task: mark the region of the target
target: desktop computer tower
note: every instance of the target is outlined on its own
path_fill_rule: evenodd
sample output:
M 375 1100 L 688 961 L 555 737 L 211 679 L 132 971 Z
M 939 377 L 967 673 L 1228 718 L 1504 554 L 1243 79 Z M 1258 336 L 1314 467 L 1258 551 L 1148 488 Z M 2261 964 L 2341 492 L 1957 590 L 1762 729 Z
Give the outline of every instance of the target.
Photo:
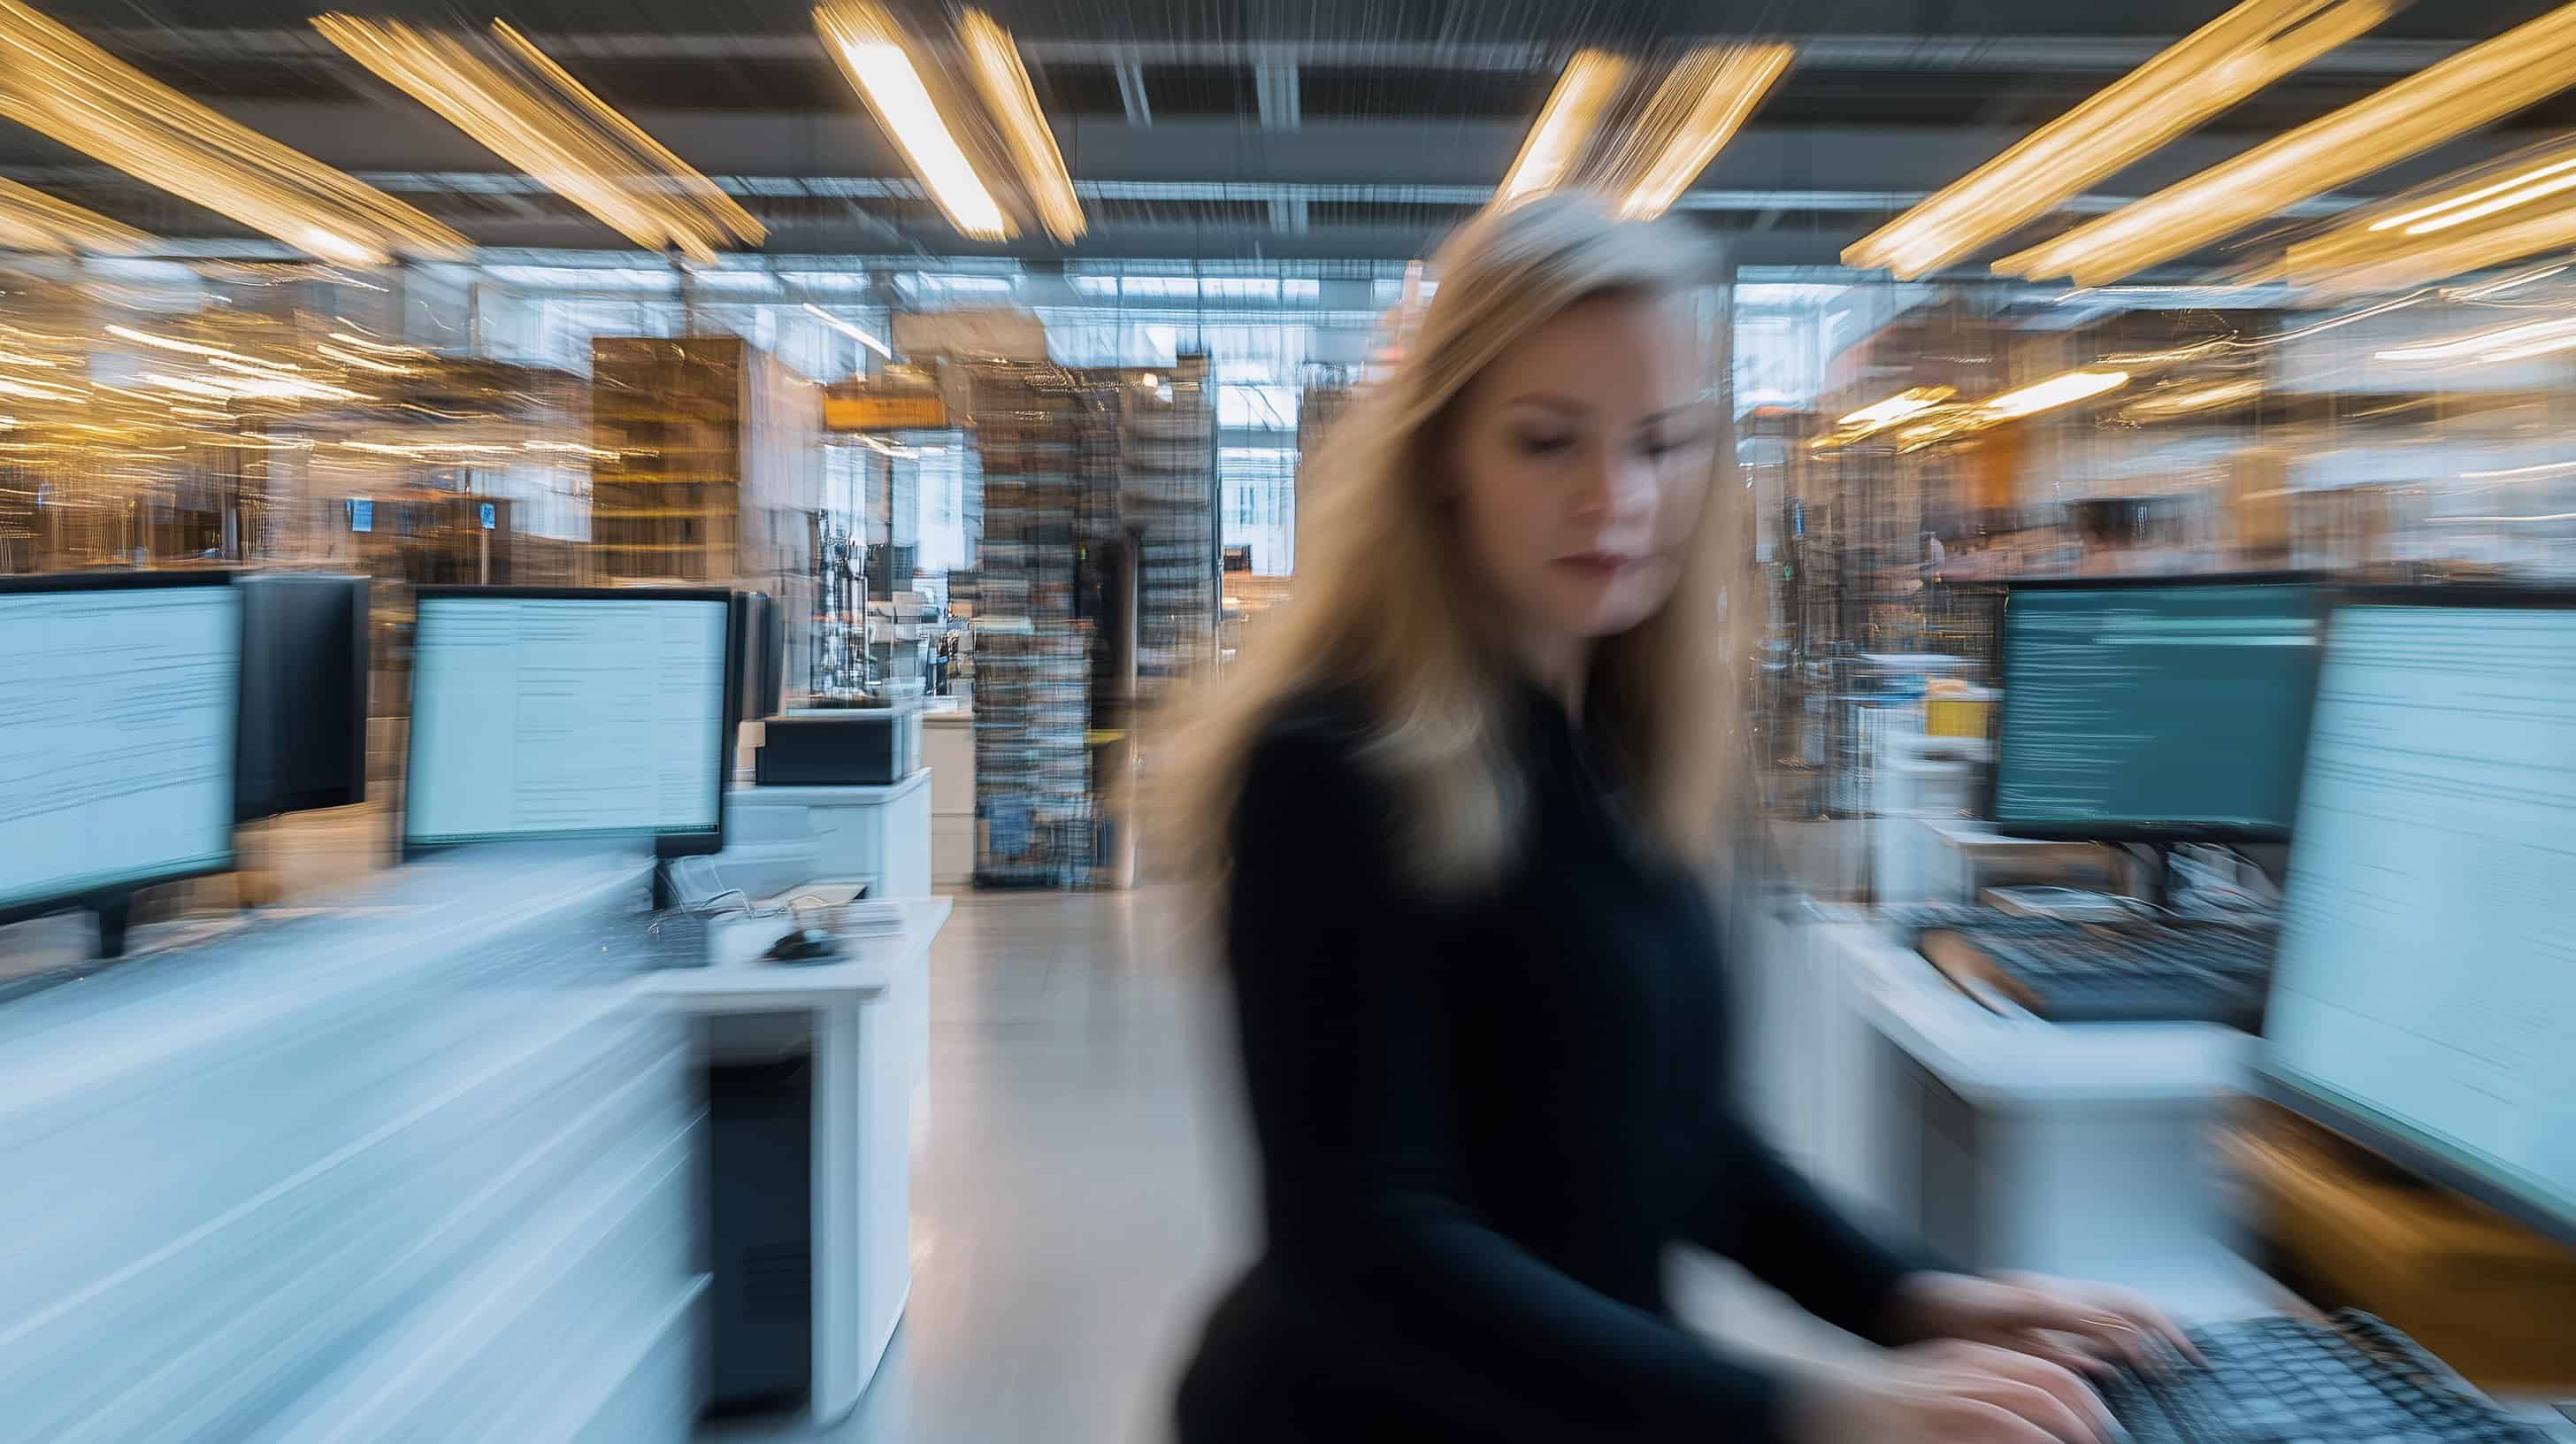
M 812 1064 L 808 1055 L 772 1061 L 717 1063 L 709 1069 L 710 1358 L 706 1408 L 717 1413 L 792 1405 L 810 1391 L 813 1347 L 810 1243 L 812 1183 Z

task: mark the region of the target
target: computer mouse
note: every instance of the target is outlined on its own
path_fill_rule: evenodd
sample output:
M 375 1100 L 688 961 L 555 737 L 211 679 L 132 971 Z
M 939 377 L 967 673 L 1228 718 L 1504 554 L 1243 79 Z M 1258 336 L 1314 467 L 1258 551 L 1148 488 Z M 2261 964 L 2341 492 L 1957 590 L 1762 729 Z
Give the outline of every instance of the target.
M 840 957 L 842 951 L 839 939 L 833 934 L 817 928 L 801 928 L 783 935 L 765 954 L 766 960 L 785 963 L 804 963 L 830 961 Z

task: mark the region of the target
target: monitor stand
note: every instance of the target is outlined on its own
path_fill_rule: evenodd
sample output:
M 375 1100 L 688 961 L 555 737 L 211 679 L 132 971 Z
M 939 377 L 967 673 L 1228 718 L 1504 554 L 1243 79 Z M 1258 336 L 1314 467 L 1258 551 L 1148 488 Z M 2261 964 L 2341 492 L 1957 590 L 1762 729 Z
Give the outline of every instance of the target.
M 102 900 L 95 905 L 99 939 L 97 956 L 104 959 L 121 958 L 125 953 L 131 916 L 131 895 L 120 895 L 110 899 Z

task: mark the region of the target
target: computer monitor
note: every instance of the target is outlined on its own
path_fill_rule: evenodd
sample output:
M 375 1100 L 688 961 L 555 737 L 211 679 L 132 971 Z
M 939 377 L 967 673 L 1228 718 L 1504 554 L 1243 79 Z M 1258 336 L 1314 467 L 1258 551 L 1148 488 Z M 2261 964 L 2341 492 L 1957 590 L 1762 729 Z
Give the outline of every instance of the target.
M 2292 829 L 2319 649 L 2321 593 L 2307 577 L 2263 575 L 2197 579 L 2097 578 L 2011 585 L 2003 597 L 1997 663 L 2003 688 L 1990 802 L 1998 831 L 2019 837 L 2142 842 L 2259 842 L 2284 840 Z
M 406 855 L 457 845 L 500 841 L 581 838 L 650 840 L 662 856 L 720 851 L 735 724 L 732 594 L 722 589 L 428 587 L 417 594 L 404 837 Z
M 734 592 L 735 650 L 738 672 L 739 721 L 759 721 L 776 714 L 782 704 L 784 644 L 781 608 L 775 598 L 768 593 L 753 591 Z
M 0 922 L 81 906 L 100 912 L 102 956 L 122 953 L 127 899 L 139 887 L 230 870 L 235 864 L 234 772 L 242 630 L 239 596 L 227 572 L 47 576 L 0 580 Z
M 243 643 L 236 819 L 246 821 L 314 809 L 357 805 L 366 797 L 370 661 L 368 577 L 293 573 L 263 573 L 240 577 Z
M 2576 916 L 2567 888 L 2576 875 L 2576 596 L 2449 592 L 2350 593 L 2329 624 L 2264 1045 L 2265 1091 L 2279 1103 L 2414 1171 L 2474 1196 L 2533 1227 L 2576 1243 Z

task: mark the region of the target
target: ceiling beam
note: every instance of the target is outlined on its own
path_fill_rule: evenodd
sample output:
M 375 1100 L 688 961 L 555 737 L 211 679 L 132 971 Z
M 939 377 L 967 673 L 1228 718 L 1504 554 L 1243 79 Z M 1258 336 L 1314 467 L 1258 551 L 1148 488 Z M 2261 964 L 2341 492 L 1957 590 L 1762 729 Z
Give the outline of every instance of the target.
M 1131 55 L 1122 55 L 1115 59 L 1115 72 L 1126 124 L 1132 128 L 1151 127 L 1153 120 L 1142 73 L 1142 62 Z
M 1553 74 L 1564 59 L 1564 45 L 1554 40 L 1438 41 L 1320 38 L 1298 41 L 1040 39 L 1023 31 L 1015 38 L 1029 64 L 1366 67 Z M 2167 47 L 2176 36 L 2076 37 L 2041 35 L 1767 34 L 1756 37 L 1712 32 L 1655 37 L 1658 47 L 1756 38 L 1796 45 L 1802 69 L 1871 71 L 2048 70 L 2115 74 L 2134 68 Z M 593 61 L 796 60 L 829 63 L 818 39 L 810 33 L 741 33 L 667 34 L 596 32 L 531 34 L 530 41 L 560 59 Z M 85 31 L 120 54 L 169 59 L 327 59 L 337 53 L 307 28 L 222 29 L 158 27 Z M 2406 75 L 2462 49 L 2475 38 L 2421 40 L 2364 38 L 2336 49 L 2305 67 L 2306 73 L 2364 77 Z M 935 50 L 954 42 L 925 37 Z

